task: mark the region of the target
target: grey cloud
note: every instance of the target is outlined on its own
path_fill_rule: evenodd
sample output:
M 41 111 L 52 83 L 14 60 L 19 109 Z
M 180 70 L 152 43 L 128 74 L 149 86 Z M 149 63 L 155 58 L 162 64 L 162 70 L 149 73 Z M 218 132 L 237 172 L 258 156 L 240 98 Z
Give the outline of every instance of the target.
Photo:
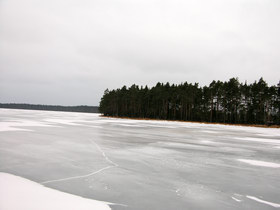
M 232 77 L 238 77 L 242 82 L 246 80 L 252 82 L 262 76 L 270 85 L 278 82 L 280 62 L 278 58 L 280 46 L 280 30 L 277 26 L 280 18 L 279 12 L 280 4 L 278 0 L 189 0 L 185 1 L 181 0 L 140 0 L 97 1 L 81 0 L 55 0 L 46 1 L 28 0 L 24 1 L 14 0 L 1 0 L 0 5 L 0 78 L 1 85 L 0 96 L 0 102 L 21 102 L 72 105 L 81 104 L 88 104 L 97 105 L 101 96 L 106 88 L 115 88 L 136 83 L 142 85 L 154 85 L 157 81 L 176 83 L 185 82 L 198 82 L 204 85 L 209 83 L 212 79 L 226 80 Z

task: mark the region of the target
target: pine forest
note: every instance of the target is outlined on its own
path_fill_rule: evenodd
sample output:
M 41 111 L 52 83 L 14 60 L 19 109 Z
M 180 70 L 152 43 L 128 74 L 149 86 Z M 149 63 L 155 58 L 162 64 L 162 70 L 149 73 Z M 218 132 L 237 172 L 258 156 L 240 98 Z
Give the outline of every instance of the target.
M 124 85 L 121 89 L 111 90 L 106 89 L 100 103 L 99 111 L 106 116 L 138 118 L 191 121 L 224 123 L 237 124 L 255 124 L 280 125 L 280 116 L 279 112 L 280 108 L 280 85 L 268 86 L 263 77 L 251 84 L 240 83 L 238 78 L 232 78 L 228 81 L 224 82 L 214 80 L 209 86 L 200 87 L 198 83 L 193 84 L 186 82 L 178 85 L 166 83 L 158 83 L 152 88 L 134 85 L 128 88 Z

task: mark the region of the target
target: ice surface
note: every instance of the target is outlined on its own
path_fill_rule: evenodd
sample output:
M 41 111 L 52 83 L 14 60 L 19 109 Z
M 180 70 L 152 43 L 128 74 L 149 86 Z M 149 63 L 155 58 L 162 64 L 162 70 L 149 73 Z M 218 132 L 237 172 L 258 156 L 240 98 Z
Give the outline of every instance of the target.
M 68 177 L 62 178 L 60 179 L 50 180 L 42 182 L 40 183 L 44 184 L 56 182 L 66 181 L 76 179 L 85 178 L 96 174 L 104 171 L 105 170 L 109 169 L 113 167 L 118 167 L 118 164 L 115 163 L 111 160 L 110 159 L 100 147 L 99 145 L 92 140 L 91 141 L 97 148 L 105 159 L 110 165 L 102 168 L 96 171 L 94 171 L 90 173 L 83 175 Z
M 208 210 L 238 210 L 249 209 L 260 210 L 273 209 L 277 207 L 260 202 L 260 200 L 276 204 L 280 203 L 280 172 L 278 166 L 280 159 L 279 151 L 280 129 L 205 124 L 182 122 L 135 120 L 108 118 L 95 114 L 41 111 L 0 109 L 0 128 L 6 132 L 0 132 L 0 171 L 20 176 L 54 189 L 89 199 L 107 201 L 111 203 L 120 203 L 126 205 L 109 205 L 114 210 L 141 210 L 145 209 L 162 210 L 174 209 L 179 210 L 191 209 Z
M 111 209 L 107 203 L 90 199 L 83 198 L 79 196 L 69 194 L 45 187 L 39 184 L 21 177 L 12 175 L 7 173 L 0 173 L 0 209 L 3 210 L 68 210 L 107 210 Z

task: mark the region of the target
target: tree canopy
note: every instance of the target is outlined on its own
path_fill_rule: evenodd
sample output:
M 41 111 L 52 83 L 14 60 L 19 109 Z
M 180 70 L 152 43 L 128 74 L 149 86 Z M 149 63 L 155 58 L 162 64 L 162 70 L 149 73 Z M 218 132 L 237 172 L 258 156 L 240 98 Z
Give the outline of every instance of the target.
M 159 119 L 172 120 L 227 123 L 238 124 L 280 124 L 280 93 L 279 86 L 270 86 L 261 78 L 257 81 L 251 84 L 244 84 L 239 82 L 237 78 L 232 78 L 225 82 L 213 80 L 208 86 L 200 87 L 198 83 L 193 84 L 186 82 L 178 85 L 166 83 L 158 83 L 153 87 L 150 88 L 136 85 L 135 84 L 128 88 L 124 85 L 121 89 L 111 90 L 106 89 L 100 103 L 99 111 L 106 116 Z

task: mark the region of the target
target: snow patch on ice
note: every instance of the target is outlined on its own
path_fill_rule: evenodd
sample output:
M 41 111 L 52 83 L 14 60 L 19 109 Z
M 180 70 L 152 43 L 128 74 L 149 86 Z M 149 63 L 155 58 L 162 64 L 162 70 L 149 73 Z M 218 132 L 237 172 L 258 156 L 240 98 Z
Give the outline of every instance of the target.
M 24 178 L 6 173 L 0 173 L 0 210 L 19 210 L 17 209 L 25 210 L 52 210 L 56 209 L 63 210 L 90 210 L 94 209 L 99 210 L 110 210 L 109 203 L 95 200 L 89 199 L 74 195 L 62 192 L 52 189 L 45 187 L 37 183 Z
M 19 128 L 13 127 L 9 125 L 5 124 L 2 122 L 0 124 L 0 132 L 7 131 L 32 131 L 34 130 Z
M 237 137 L 234 139 L 238 140 L 251 141 L 263 143 L 267 143 L 276 145 L 280 145 L 280 141 L 279 139 L 275 139 L 259 138 L 245 137 L 243 138 Z
M 20 128 L 23 127 L 54 127 L 54 126 L 49 124 L 37 121 L 25 120 L 14 120 L 12 121 L 8 121 L 0 122 L 0 132 L 7 131 L 34 131 L 30 129 Z
M 242 202 L 242 200 L 240 200 L 234 197 L 231 197 L 232 199 L 238 202 Z
M 280 204 L 270 202 L 257 198 L 253 196 L 247 196 L 249 195 L 245 196 L 248 198 L 256 201 L 262 203 L 272 206 L 276 208 L 280 208 Z
M 200 141 L 203 143 L 210 144 L 215 143 L 213 141 L 205 140 Z
M 274 168 L 280 168 L 280 164 L 275 163 L 271 162 L 260 161 L 256 160 L 242 159 L 238 159 L 238 161 L 239 161 L 250 164 L 251 165 L 260 166 Z
M 139 124 L 118 124 L 119 126 L 130 127 L 144 127 Z
M 75 123 L 75 120 L 65 119 L 57 119 L 51 118 L 49 119 L 44 119 L 44 121 L 51 123 L 59 124 L 70 125 L 79 125 L 81 124 Z
M 102 126 L 90 125 L 92 126 L 87 126 L 93 128 L 99 128 L 97 129 L 102 128 Z
M 207 133 L 211 133 L 215 134 L 219 132 L 208 130 L 202 130 L 202 132 Z

